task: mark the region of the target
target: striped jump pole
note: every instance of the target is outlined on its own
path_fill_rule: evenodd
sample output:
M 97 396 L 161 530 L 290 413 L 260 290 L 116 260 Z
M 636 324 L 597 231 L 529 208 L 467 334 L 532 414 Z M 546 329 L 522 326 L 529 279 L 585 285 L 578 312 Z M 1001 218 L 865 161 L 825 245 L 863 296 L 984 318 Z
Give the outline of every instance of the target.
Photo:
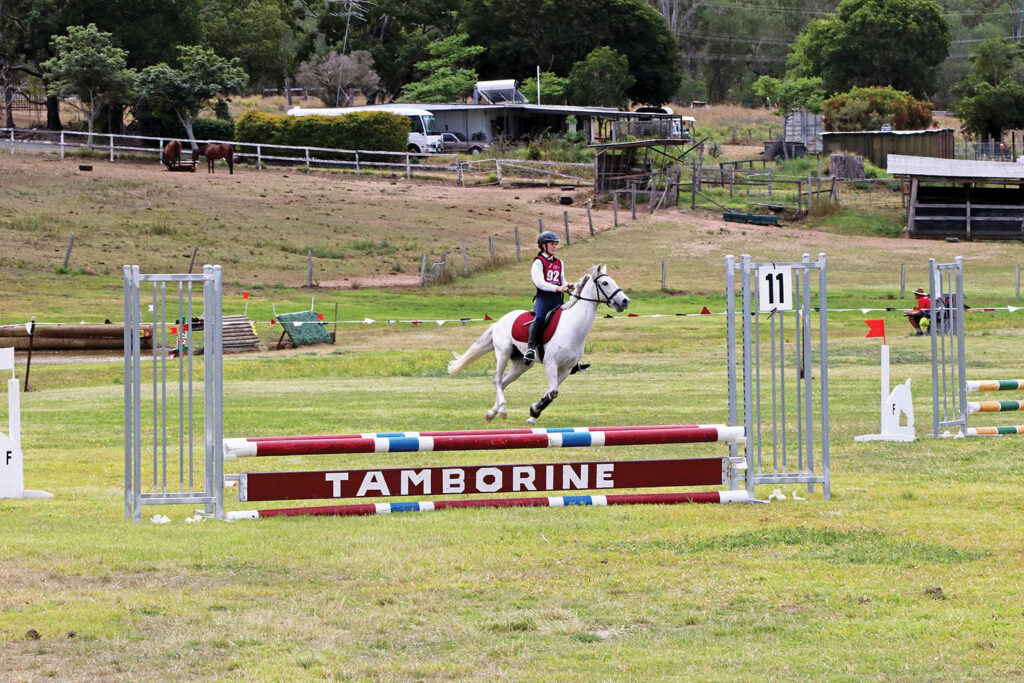
M 230 520 L 263 518 L 281 516 L 361 516 L 407 512 L 420 512 L 456 508 L 499 508 L 633 505 L 641 504 L 726 503 L 751 502 L 746 490 L 737 491 L 641 494 L 597 495 L 494 499 L 444 500 L 429 502 L 412 502 L 355 504 L 335 506 L 306 507 L 226 512 L 226 518 Z
M 631 431 L 661 429 L 681 429 L 698 427 L 698 425 L 645 425 L 639 426 L 575 427 L 483 429 L 428 431 L 387 432 L 284 436 L 248 437 L 244 441 L 255 442 L 367 438 L 457 436 L 515 434 L 585 433 L 596 432 Z
M 968 410 L 968 414 L 981 413 L 1004 412 L 1012 412 L 1024 410 L 1024 401 L 1010 400 L 1005 401 L 993 401 L 967 402 Z
M 245 439 L 224 439 L 224 454 L 226 458 L 298 455 L 398 452 L 461 451 L 471 450 L 615 446 L 719 442 L 730 443 L 741 443 L 744 437 L 744 428 L 721 425 L 702 425 L 690 427 L 672 427 L 602 432 L 559 432 L 535 434 L 491 434 L 403 437 L 349 438 L 270 441 L 252 441 Z
M 1024 390 L 1024 380 L 1018 379 L 1010 379 L 1006 380 L 986 380 L 972 381 L 968 380 L 966 383 L 966 389 L 968 393 L 987 391 L 1017 391 Z
M 1024 434 L 1024 425 L 1016 426 L 999 426 L 977 427 L 968 427 L 966 436 L 990 436 L 1019 435 Z

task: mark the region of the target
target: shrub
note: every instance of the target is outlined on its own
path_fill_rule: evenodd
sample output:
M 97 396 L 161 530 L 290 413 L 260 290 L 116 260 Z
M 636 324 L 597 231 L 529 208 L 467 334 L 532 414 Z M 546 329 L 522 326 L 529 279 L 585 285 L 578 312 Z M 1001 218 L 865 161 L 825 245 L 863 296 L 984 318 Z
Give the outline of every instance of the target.
M 194 135 L 197 140 L 218 140 L 229 141 L 234 139 L 235 126 L 232 122 L 218 119 L 200 118 L 195 121 L 193 125 L 193 131 Z
M 883 124 L 890 124 L 894 130 L 918 130 L 931 128 L 933 104 L 914 99 L 909 93 L 888 87 L 856 87 L 848 92 L 829 99 L 824 105 L 824 124 L 827 131 L 846 131 L 879 130 Z
M 355 112 L 341 116 L 312 116 L 298 117 L 266 114 L 253 110 L 248 110 L 240 117 L 235 125 L 235 141 L 244 142 L 332 148 L 357 150 L 404 151 L 408 145 L 409 121 L 407 117 L 387 112 Z

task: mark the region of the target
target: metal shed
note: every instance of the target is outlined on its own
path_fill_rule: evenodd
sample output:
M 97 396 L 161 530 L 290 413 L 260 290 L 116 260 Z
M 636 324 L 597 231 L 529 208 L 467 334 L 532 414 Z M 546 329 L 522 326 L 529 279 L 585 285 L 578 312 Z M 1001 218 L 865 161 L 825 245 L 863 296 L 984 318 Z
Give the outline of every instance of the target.
M 966 239 L 1024 239 L 1024 163 L 1014 163 L 944 159 L 890 154 L 887 159 L 887 172 L 910 185 L 907 222 L 910 237 L 940 239 L 951 237 Z
M 888 155 L 906 155 L 950 159 L 954 158 L 954 129 L 941 129 L 939 130 L 907 131 L 881 131 L 827 132 L 822 134 L 822 154 L 849 153 L 864 157 L 877 166 L 884 166 Z

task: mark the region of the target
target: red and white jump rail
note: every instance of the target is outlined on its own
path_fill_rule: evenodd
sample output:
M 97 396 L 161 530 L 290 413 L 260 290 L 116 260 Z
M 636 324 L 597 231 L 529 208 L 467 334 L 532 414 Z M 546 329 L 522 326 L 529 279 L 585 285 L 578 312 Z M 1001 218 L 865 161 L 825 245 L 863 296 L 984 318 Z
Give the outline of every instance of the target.
M 618 430 L 558 432 L 544 430 L 539 433 L 500 433 L 500 429 L 477 434 L 441 433 L 430 436 L 398 436 L 316 437 L 256 440 L 250 439 L 224 439 L 224 458 L 301 455 L 410 452 L 487 450 L 644 445 L 721 442 L 726 443 L 743 443 L 745 428 L 722 425 L 696 425 L 692 426 L 646 426 L 642 428 L 622 428 Z
M 454 508 L 560 507 L 587 506 L 634 505 L 638 504 L 729 503 L 751 502 L 746 490 L 737 491 L 674 493 L 601 495 L 491 499 L 450 500 L 410 502 L 354 504 L 337 506 L 303 507 L 226 512 L 226 520 L 255 519 L 279 516 L 360 516 L 406 512 L 420 512 Z
M 311 440 L 361 438 L 377 438 L 400 437 L 481 435 L 516 434 L 582 433 L 595 432 L 632 431 L 658 429 L 685 429 L 698 427 L 698 425 L 646 425 L 642 426 L 567 427 L 535 428 L 483 429 L 428 431 L 358 433 L 318 435 L 273 436 L 269 437 L 251 437 L 243 440 L 253 442 L 276 441 Z

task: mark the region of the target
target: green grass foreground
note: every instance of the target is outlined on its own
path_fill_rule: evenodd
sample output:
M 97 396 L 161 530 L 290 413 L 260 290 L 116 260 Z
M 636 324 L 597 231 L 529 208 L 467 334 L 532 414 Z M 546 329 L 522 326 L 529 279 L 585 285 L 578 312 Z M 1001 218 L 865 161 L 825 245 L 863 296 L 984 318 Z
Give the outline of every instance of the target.
M 167 514 L 171 524 L 134 524 L 123 518 L 122 365 L 117 361 L 32 364 L 30 393 L 22 394 L 26 487 L 53 492 L 51 500 L 0 500 L 0 680 L 490 680 L 785 679 L 1012 680 L 1024 677 L 1024 611 L 1019 600 L 1024 579 L 1024 441 L 1016 439 L 936 440 L 926 437 L 931 421 L 929 339 L 912 337 L 898 311 L 861 314 L 860 308 L 905 307 L 898 297 L 899 263 L 908 263 L 908 292 L 922 280 L 927 257 L 966 256 L 969 304 L 1015 306 L 1013 265 L 1024 257 L 1021 244 L 947 244 L 839 235 L 821 230 L 694 223 L 687 214 L 669 213 L 582 241 L 562 251 L 574 274 L 585 264 L 607 260 L 640 314 L 723 310 L 723 254 L 749 252 L 769 261 L 824 251 L 830 256 L 829 307 L 852 310 L 829 313 L 832 499 L 783 486 L 786 499 L 766 506 L 679 506 L 451 511 L 357 518 L 185 523 L 191 507 L 147 507 L 144 515 Z M 452 350 L 464 351 L 484 326 L 448 325 L 341 325 L 336 346 L 227 358 L 224 365 L 226 435 L 479 428 L 493 399 L 490 359 L 452 377 L 443 370 Z M 724 317 L 598 318 L 586 349 L 593 368 L 568 380 L 541 422 L 546 426 L 724 421 L 727 410 Z M 279 309 L 318 297 L 318 309 L 351 319 L 494 317 L 523 301 L 524 263 L 426 290 L 272 290 Z M 50 264 L 28 252 L 4 255 L 3 323 L 33 314 L 92 320 L 120 310 L 120 280 L 111 275 L 55 274 Z M 229 462 L 228 472 L 386 466 L 627 459 L 723 454 L 716 445 L 328 457 Z M 855 443 L 853 436 L 879 430 L 879 339 L 865 339 L 865 317 L 886 319 L 895 382 L 912 377 L 919 440 L 911 444 Z M 967 346 L 972 378 L 1020 378 L 1024 311 L 970 314 Z M 545 384 L 535 370 L 508 389 L 510 426 L 520 426 Z M 108 259 L 117 265 L 145 255 L 122 231 L 107 243 L 125 245 Z M 661 257 L 673 264 L 667 293 L 657 292 Z M 269 320 L 269 296 L 249 303 L 254 320 Z M 39 194 L 25 188 L 32 201 L 13 207 L 25 215 L 38 209 Z M 228 509 L 245 508 L 228 488 Z M 232 288 L 245 285 L 224 263 Z M 225 312 L 242 312 L 233 293 Z

